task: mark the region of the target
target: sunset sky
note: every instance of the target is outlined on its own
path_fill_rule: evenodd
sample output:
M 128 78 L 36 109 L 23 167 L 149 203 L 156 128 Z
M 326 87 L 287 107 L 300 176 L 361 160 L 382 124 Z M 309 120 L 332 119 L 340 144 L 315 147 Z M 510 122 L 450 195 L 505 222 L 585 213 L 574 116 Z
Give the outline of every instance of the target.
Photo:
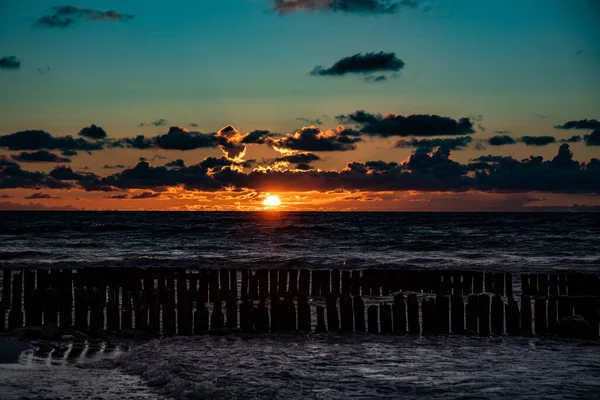
M 72 1 L 68 4 L 45 0 L 16 1 L 0 0 L 0 209 L 171 210 L 258 210 L 269 195 L 279 196 L 284 210 L 493 211 L 598 209 L 600 203 L 600 3 L 595 0 L 272 0 Z

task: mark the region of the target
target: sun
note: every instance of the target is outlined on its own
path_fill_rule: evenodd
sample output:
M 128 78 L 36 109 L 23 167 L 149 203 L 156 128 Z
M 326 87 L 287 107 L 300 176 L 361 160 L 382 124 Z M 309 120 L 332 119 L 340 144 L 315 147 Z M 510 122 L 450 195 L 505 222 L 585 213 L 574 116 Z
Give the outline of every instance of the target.
M 273 195 L 269 195 L 263 202 L 263 205 L 267 207 L 277 207 L 281 205 L 281 202 L 278 196 Z

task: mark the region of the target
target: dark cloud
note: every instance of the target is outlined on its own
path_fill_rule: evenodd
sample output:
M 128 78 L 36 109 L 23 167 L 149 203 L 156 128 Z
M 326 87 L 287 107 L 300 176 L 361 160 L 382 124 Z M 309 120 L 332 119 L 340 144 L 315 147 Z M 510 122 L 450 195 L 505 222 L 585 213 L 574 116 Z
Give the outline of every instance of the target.
M 132 196 L 131 199 L 142 199 L 155 198 L 160 196 L 160 193 L 153 192 L 147 191 L 145 191 L 137 195 Z
M 7 56 L 0 58 L 0 69 L 6 69 L 13 70 L 20 69 L 21 65 L 21 61 L 16 57 L 14 56 Z
M 120 164 L 114 165 L 109 165 L 106 164 L 101 168 L 106 169 L 122 169 L 127 167 L 125 166 Z
M 78 150 L 90 152 L 94 150 L 99 150 L 103 149 L 103 144 L 98 142 L 90 142 L 82 138 L 73 138 L 72 136 L 58 137 L 53 137 L 50 133 L 40 130 L 29 130 L 27 131 L 22 131 L 2 136 L 0 136 L 0 147 L 5 147 L 11 150 L 39 150 L 43 149 L 50 150 L 58 150 L 68 156 L 75 155 Z
M 593 119 L 586 119 L 582 120 L 575 120 L 566 122 L 562 125 L 556 125 L 555 128 L 558 129 L 562 129 L 566 130 L 568 129 L 587 130 L 600 129 L 600 121 Z
M 0 198 L 4 199 L 8 199 L 13 198 L 13 197 L 7 194 L 2 194 L 1 196 L 0 194 Z
M 528 146 L 545 146 L 549 144 L 556 143 L 556 138 L 551 136 L 524 136 L 520 138 L 519 137 L 519 141 L 526 144 Z
M 114 21 L 127 22 L 133 19 L 135 15 L 127 14 L 123 14 L 113 10 L 105 11 L 101 11 L 92 9 L 75 7 L 76 6 L 58 6 L 52 8 L 52 14 L 44 16 L 35 21 L 34 26 L 50 28 L 66 28 L 74 25 L 79 20 L 102 21 Z
M 275 159 L 275 161 L 290 162 L 288 163 L 299 164 L 303 163 L 307 164 L 316 161 L 320 160 L 321 158 L 315 154 L 311 153 L 295 153 L 297 154 L 288 155 L 280 157 Z
M 347 151 L 356 149 L 356 143 L 362 140 L 357 135 L 357 131 L 349 130 L 339 126 L 336 130 L 322 131 L 318 128 L 312 127 L 305 127 L 292 134 L 288 134 L 283 138 L 272 141 L 272 145 L 276 147 L 293 150 L 308 151 Z
M 185 164 L 183 160 L 182 159 L 178 159 L 167 163 L 164 165 L 165 167 L 184 168 L 185 166 Z
M 113 147 L 142 149 L 141 150 L 155 147 L 155 141 L 151 138 L 147 138 L 143 135 L 139 135 L 134 138 L 124 138 L 116 140 L 112 144 Z
M 317 66 L 309 73 L 314 76 L 342 76 L 348 74 L 356 74 L 371 75 L 377 72 L 398 72 L 404 68 L 405 63 L 400 59 L 396 57 L 395 53 L 389 53 L 381 52 L 377 53 L 374 52 L 370 53 L 358 53 L 352 56 L 346 57 L 338 61 L 332 66 L 328 68 L 321 66 Z M 387 79 L 385 75 L 369 76 L 367 82 L 376 82 Z
M 71 162 L 70 158 L 60 156 L 54 153 L 44 150 L 40 150 L 33 152 L 22 152 L 19 154 L 11 156 L 13 159 L 20 162 L 49 162 L 54 163 L 67 162 Z
M 373 114 L 360 110 L 352 114 L 335 116 L 337 120 L 344 123 L 349 123 L 362 126 L 361 131 L 369 135 L 386 137 L 395 136 L 449 136 L 470 134 L 474 133 L 472 121 L 468 118 L 462 118 L 458 120 L 437 115 L 412 115 L 406 116 L 391 114 L 384 116 L 380 114 Z
M 106 131 L 102 128 L 93 124 L 91 126 L 81 129 L 79 133 L 79 136 L 87 137 L 87 138 L 95 140 L 100 140 L 104 139 L 108 136 L 107 135 Z
M 431 151 L 437 147 L 442 147 L 451 150 L 463 149 L 468 146 L 468 144 L 472 142 L 472 138 L 468 136 L 461 136 L 463 137 L 449 138 L 423 139 L 417 139 L 413 138 L 409 140 L 399 140 L 394 147 L 401 148 L 419 148 Z
M 563 139 L 562 138 L 561 143 L 574 143 L 581 142 L 582 138 L 582 137 L 578 135 L 574 135 L 574 136 L 569 137 L 571 138 Z
M 46 73 L 50 72 L 50 67 L 45 67 L 47 68 L 37 68 L 37 70 L 41 75 L 45 75 Z
M 415 8 L 419 6 L 418 0 L 269 0 L 273 5 L 274 10 L 282 14 L 300 11 L 315 12 L 336 12 L 366 14 L 389 14 L 397 12 L 403 8 Z
M 152 125 L 156 127 L 162 126 L 166 125 L 168 121 L 166 119 L 162 118 L 159 119 L 148 123 L 143 122 L 139 124 L 140 127 L 149 126 L 147 125 Z M 195 124 L 191 124 L 189 125 L 193 125 Z
M 189 126 L 192 127 L 198 127 L 201 126 L 197 123 L 190 123 Z
M 154 140 L 156 147 L 167 150 L 191 150 L 199 148 L 204 148 L 215 147 L 214 137 L 212 135 L 208 135 L 198 132 L 193 132 L 181 127 L 175 126 L 170 128 L 167 134 L 157 136 Z
M 489 145 L 496 146 L 511 145 L 516 143 L 517 141 L 511 137 L 507 135 L 497 135 L 492 137 L 487 141 Z
M 378 75 L 376 76 L 368 76 L 364 78 L 364 81 L 368 83 L 373 83 L 387 81 L 388 77 L 384 75 Z M 398 75 L 392 74 L 394 75 L 390 75 L 390 77 L 395 77 Z
M 272 138 L 279 135 L 271 132 L 267 130 L 255 130 L 245 135 L 241 138 L 240 142 L 246 144 L 259 144 L 270 143 Z
M 38 192 L 24 198 L 27 199 L 45 199 L 56 198 L 58 197 L 54 197 L 49 194 Z
M 302 121 L 308 124 L 313 125 L 322 125 L 323 123 L 323 121 L 319 118 L 313 119 L 298 117 L 297 120 Z
M 85 181 L 90 182 L 98 180 L 98 176 L 92 173 L 82 173 L 74 172 L 70 167 L 64 166 L 58 166 L 48 174 L 53 178 L 62 181 Z
M 600 129 L 595 129 L 592 133 L 588 135 L 584 135 L 584 140 L 586 145 L 589 146 L 600 146 Z
M 119 195 L 115 195 L 107 196 L 104 198 L 115 199 L 125 199 L 129 198 L 129 196 L 125 194 L 121 194 Z

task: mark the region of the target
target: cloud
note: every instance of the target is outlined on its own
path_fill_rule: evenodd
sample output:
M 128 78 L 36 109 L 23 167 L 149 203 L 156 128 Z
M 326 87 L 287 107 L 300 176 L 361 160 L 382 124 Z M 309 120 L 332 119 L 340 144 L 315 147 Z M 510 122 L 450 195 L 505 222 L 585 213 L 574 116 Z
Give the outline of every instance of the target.
M 411 115 L 405 116 L 393 114 L 389 114 L 384 116 L 380 114 L 373 114 L 360 110 L 352 114 L 335 116 L 337 120 L 343 123 L 354 124 L 361 127 L 361 132 L 371 136 L 380 136 L 384 137 L 397 136 L 444 136 L 465 135 L 474 133 L 473 124 L 471 120 L 467 117 L 456 120 L 452 118 L 435 115 Z
M 298 117 L 297 120 L 302 121 L 310 125 L 322 125 L 323 123 L 323 122 L 320 118 L 312 119 L 300 117 Z
M 0 198 L 4 199 L 8 199 L 13 198 L 13 197 L 7 194 L 2 194 L 1 196 L 0 194 Z
M 52 8 L 52 14 L 44 16 L 34 22 L 34 26 L 38 27 L 55 28 L 66 28 L 75 25 L 78 20 L 99 21 L 110 21 L 127 22 L 133 19 L 135 15 L 127 14 L 123 14 L 113 10 L 105 11 L 101 11 L 92 9 L 75 7 L 76 6 L 58 6 Z
M 593 119 L 586 119 L 582 120 L 574 120 L 565 122 L 563 125 L 556 125 L 555 128 L 558 129 L 568 130 L 570 129 L 583 130 L 587 130 L 600 129 L 600 121 Z
M 155 198 L 160 196 L 160 193 L 158 193 L 147 191 L 145 191 L 137 195 L 132 196 L 131 199 L 144 199 Z
M 22 152 L 19 154 L 11 156 L 15 161 L 24 162 L 49 162 L 54 163 L 67 162 L 71 162 L 70 158 L 60 156 L 54 153 L 44 150 L 40 150 L 33 152 Z
M 106 169 L 122 169 L 127 167 L 121 164 L 113 165 L 108 165 L 106 164 L 101 168 Z
M 273 137 L 280 136 L 280 135 L 271 132 L 267 130 L 255 130 L 243 136 L 240 140 L 241 143 L 248 144 L 261 144 L 270 143 Z
M 378 53 L 372 52 L 370 53 L 358 53 L 352 56 L 346 57 L 336 62 L 333 66 L 326 68 L 320 65 L 315 67 L 310 74 L 314 76 L 342 76 L 348 74 L 356 74 L 371 75 L 377 72 L 398 72 L 404 68 L 405 64 L 402 60 L 396 57 L 395 53 L 390 53 L 380 52 Z M 384 74 L 377 76 L 371 76 L 367 77 L 367 82 L 375 82 L 388 79 Z
M 20 69 L 21 65 L 21 61 L 16 57 L 14 56 L 7 56 L 0 58 L 0 69 L 4 69 L 13 70 Z
M 41 172 L 31 172 L 22 169 L 19 164 L 3 156 L 0 156 L 0 189 L 17 188 L 51 188 L 56 189 L 73 187 L 70 184 L 61 182 Z
M 11 150 L 39 150 L 43 149 L 50 150 L 59 150 L 65 155 L 75 155 L 78 150 L 90 152 L 94 150 L 99 150 L 103 149 L 103 144 L 98 142 L 90 142 L 82 138 L 73 138 L 72 136 L 58 137 L 54 137 L 48 132 L 40 130 L 28 130 L 0 136 L 0 147 L 5 147 Z
M 100 140 L 104 139 L 108 136 L 107 135 L 106 131 L 102 128 L 93 124 L 91 126 L 81 129 L 78 135 L 84 137 L 89 138 L 95 140 Z
M 497 135 L 492 137 L 487 141 L 489 145 L 496 146 L 511 145 L 517 143 L 517 141 L 511 137 L 507 135 Z
M 290 13 L 299 11 L 314 12 L 336 12 L 366 14 L 389 14 L 397 12 L 403 8 L 416 8 L 420 3 L 415 0 L 321 0 L 270 0 L 273 6 L 274 10 L 282 14 Z
M 170 128 L 167 134 L 157 136 L 154 140 L 156 147 L 167 150 L 191 150 L 199 148 L 204 148 L 215 147 L 214 138 L 210 135 L 203 134 L 199 132 L 191 132 L 184 128 L 176 126 Z
M 600 146 L 600 129 L 595 129 L 591 134 L 587 135 L 584 136 L 585 144 L 588 146 Z
M 141 150 L 155 147 L 155 141 L 151 138 L 147 138 L 143 135 L 139 135 L 134 138 L 123 138 L 117 140 L 112 143 L 112 147 L 129 148 L 141 149 Z
M 318 128 L 312 127 L 304 127 L 291 134 L 287 134 L 285 137 L 272 141 L 272 146 L 276 148 L 280 148 L 292 150 L 309 151 L 348 151 L 356 149 L 356 143 L 360 141 L 359 133 L 341 126 L 334 130 L 323 131 Z
M 49 194 L 38 192 L 24 198 L 27 199 L 46 199 L 57 198 L 59 197 L 54 197 Z
M 159 119 L 148 123 L 143 122 L 139 124 L 140 127 L 149 126 L 147 125 L 152 125 L 156 127 L 162 126 L 166 125 L 168 121 L 166 119 L 162 118 Z M 189 124 L 192 126 L 197 126 L 197 124 Z
M 50 67 L 45 67 L 47 68 L 37 68 L 37 70 L 41 75 L 45 75 L 46 73 L 50 72 Z
M 421 139 L 421 140 L 413 138 L 409 140 L 399 140 L 394 147 L 401 148 L 419 148 L 431 151 L 436 147 L 442 147 L 451 150 L 463 149 L 468 146 L 468 144 L 472 142 L 472 138 L 468 136 L 461 136 L 463 137 L 449 138 Z
M 519 137 L 519 141 L 526 144 L 528 146 L 545 146 L 549 144 L 556 143 L 556 138 L 551 136 L 524 136 L 520 138 Z
M 578 135 L 574 135 L 574 136 L 569 137 L 571 138 L 563 139 L 562 138 L 561 143 L 574 143 L 581 142 L 582 138 L 582 137 Z

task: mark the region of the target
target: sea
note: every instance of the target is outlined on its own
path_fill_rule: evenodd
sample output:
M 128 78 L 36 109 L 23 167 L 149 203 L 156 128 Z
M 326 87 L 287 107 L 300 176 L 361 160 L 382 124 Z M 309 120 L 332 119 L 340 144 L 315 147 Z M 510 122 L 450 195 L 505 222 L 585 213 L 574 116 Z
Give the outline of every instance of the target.
M 439 399 L 600 398 L 600 347 L 597 343 L 541 338 L 448 336 L 405 336 L 319 333 L 301 334 L 281 333 L 277 334 L 177 337 L 129 343 L 32 343 L 15 360 L 3 363 L 0 353 L 0 399 L 314 399 L 381 399 L 426 398 Z M 313 269 L 330 268 L 351 269 L 376 268 L 464 269 L 511 272 L 515 275 L 531 272 L 574 271 L 600 273 L 600 214 L 588 213 L 330 213 L 269 211 L 265 212 L 0 212 L 0 266 L 23 267 L 87 268 L 102 267 L 278 268 L 282 266 Z

